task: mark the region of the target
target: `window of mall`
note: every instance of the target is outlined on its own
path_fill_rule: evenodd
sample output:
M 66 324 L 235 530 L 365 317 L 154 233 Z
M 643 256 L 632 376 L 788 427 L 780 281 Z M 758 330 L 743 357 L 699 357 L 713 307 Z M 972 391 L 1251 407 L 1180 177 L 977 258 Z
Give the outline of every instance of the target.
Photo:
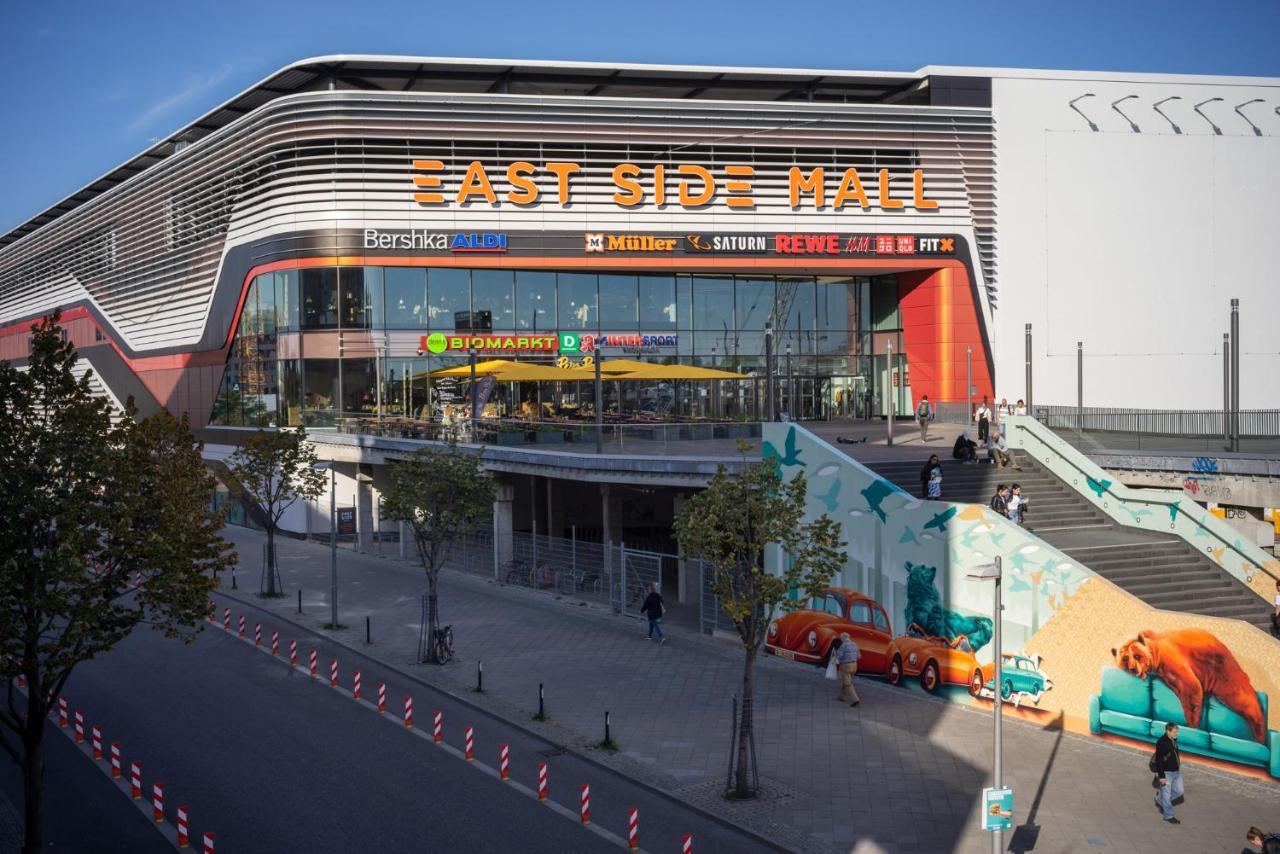
M 422 344 L 431 333 L 479 333 L 538 340 L 570 333 L 620 345 L 600 351 L 603 359 L 622 358 L 663 365 L 686 365 L 732 371 L 745 378 L 721 381 L 669 380 L 603 384 L 606 414 L 755 421 L 763 417 L 766 395 L 766 333 L 773 336 L 775 391 L 779 410 L 796 419 L 880 417 L 892 402 L 898 415 L 910 411 L 911 400 L 896 276 L 793 276 L 596 273 L 490 269 L 343 266 L 284 270 L 261 274 L 250 283 L 214 408 L 212 423 L 221 425 L 330 427 L 340 419 L 384 416 L 437 420 L 465 402 L 471 378 L 432 376 L 443 369 L 470 365 L 468 349 L 433 351 Z M 592 382 L 504 382 L 487 397 L 485 415 L 542 417 L 566 408 L 594 408 Z M 502 358 L 522 363 L 581 365 L 584 353 L 565 354 L 543 347 L 477 353 L 478 360 Z

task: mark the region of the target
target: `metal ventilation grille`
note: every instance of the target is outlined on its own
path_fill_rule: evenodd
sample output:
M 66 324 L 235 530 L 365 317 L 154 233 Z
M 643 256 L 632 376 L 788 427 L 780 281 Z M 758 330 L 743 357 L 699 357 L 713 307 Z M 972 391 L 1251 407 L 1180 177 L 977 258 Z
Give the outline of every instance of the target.
M 266 236 L 333 227 L 563 229 L 825 230 L 865 228 L 977 230 L 984 285 L 992 287 L 994 271 L 994 177 L 989 109 L 820 104 L 760 104 L 343 92 L 323 92 L 278 99 L 0 251 L 0 324 L 25 315 L 51 288 L 68 294 L 68 271 L 136 351 L 192 346 L 205 334 L 213 287 L 226 247 Z M 578 162 L 584 170 L 573 178 L 573 205 L 561 207 L 548 197 L 552 183 L 540 176 L 545 197 L 534 207 L 480 203 L 423 207 L 412 200 L 411 163 L 415 158 L 444 160 L 446 188 L 456 189 L 467 164 L 476 159 L 491 165 L 495 193 L 506 193 L 505 165 L 513 160 Z M 696 212 L 672 204 L 621 208 L 613 203 L 612 166 L 629 160 L 649 173 L 655 163 L 704 165 L 723 182 L 726 164 L 754 165 L 754 209 L 729 209 L 725 193 Z M 831 210 L 830 199 L 844 169 L 857 168 L 873 200 L 878 169 L 889 169 L 896 198 L 911 198 L 911 170 L 926 171 L 925 196 L 940 203 L 937 211 Z M 828 169 L 828 207 L 791 209 L 787 197 L 787 170 L 791 166 Z M 103 247 L 102 233 L 111 234 L 108 253 Z M 669 195 L 674 199 L 675 176 L 669 176 Z

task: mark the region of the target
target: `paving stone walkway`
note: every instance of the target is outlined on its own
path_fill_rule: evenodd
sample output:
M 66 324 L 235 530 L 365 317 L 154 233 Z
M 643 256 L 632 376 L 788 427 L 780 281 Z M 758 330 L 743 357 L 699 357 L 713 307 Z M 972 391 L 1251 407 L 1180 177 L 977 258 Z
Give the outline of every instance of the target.
M 742 653 L 734 644 L 669 626 L 666 645 L 648 642 L 643 624 L 588 605 L 456 572 L 441 574 L 441 614 L 454 629 L 459 659 L 443 668 L 414 664 L 424 574 L 410 562 L 343 550 L 339 556 L 341 620 L 351 626 L 334 638 L 525 724 L 536 710 L 538 685 L 545 685 L 551 737 L 581 750 L 596 750 L 596 758 L 799 852 L 990 852 L 990 840 L 979 828 L 978 797 L 991 772 L 991 720 L 988 714 L 931 699 L 915 686 L 896 689 L 874 679 L 858 680 L 863 703 L 856 710 L 834 700 L 836 689 L 816 669 L 762 656 L 757 682 L 757 744 L 766 797 L 754 804 L 732 804 L 720 797 L 728 761 L 732 696 L 740 689 Z M 1013 852 L 1239 852 L 1250 824 L 1280 825 L 1280 786 L 1193 764 L 1186 769 L 1187 801 L 1178 811 L 1182 826 L 1165 825 L 1154 807 L 1145 754 L 1114 744 L 1005 719 L 1005 781 L 1015 789 L 1015 834 L 1005 836 Z M 329 619 L 329 556 L 327 546 L 289 539 L 277 541 L 286 599 L 267 600 L 256 597 L 264 535 L 242 528 L 226 529 L 243 559 L 238 596 L 317 629 Z M 605 710 L 611 712 L 618 754 L 599 752 Z M 473 694 L 477 660 L 483 660 L 485 694 Z M 364 646 L 364 617 L 371 617 L 373 646 Z M 301 589 L 304 615 L 296 615 L 296 590 Z

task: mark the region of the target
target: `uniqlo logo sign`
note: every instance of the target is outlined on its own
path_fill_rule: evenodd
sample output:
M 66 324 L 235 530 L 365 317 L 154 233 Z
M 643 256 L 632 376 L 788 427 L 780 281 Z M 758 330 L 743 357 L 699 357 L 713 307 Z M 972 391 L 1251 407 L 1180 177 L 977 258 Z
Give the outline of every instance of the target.
M 901 255 L 906 254 L 915 254 L 915 239 L 913 235 L 900 235 L 896 237 L 896 253 Z
M 590 252 L 601 253 L 605 251 L 604 244 L 604 233 L 584 233 L 584 239 L 585 243 L 584 247 L 586 252 Z
M 876 236 L 875 254 L 895 254 L 895 243 L 894 236 L 890 235 L 880 235 Z

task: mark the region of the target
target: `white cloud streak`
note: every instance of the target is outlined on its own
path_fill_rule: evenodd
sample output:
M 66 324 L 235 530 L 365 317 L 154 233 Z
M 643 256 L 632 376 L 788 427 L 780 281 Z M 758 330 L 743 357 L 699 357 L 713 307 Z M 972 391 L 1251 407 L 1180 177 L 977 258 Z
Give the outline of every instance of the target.
M 186 75 L 182 88 L 149 106 L 130 122 L 126 130 L 131 136 L 142 133 L 174 110 L 220 84 L 229 74 L 231 69 L 230 65 L 224 65 L 218 69 L 205 73 L 191 73 Z

